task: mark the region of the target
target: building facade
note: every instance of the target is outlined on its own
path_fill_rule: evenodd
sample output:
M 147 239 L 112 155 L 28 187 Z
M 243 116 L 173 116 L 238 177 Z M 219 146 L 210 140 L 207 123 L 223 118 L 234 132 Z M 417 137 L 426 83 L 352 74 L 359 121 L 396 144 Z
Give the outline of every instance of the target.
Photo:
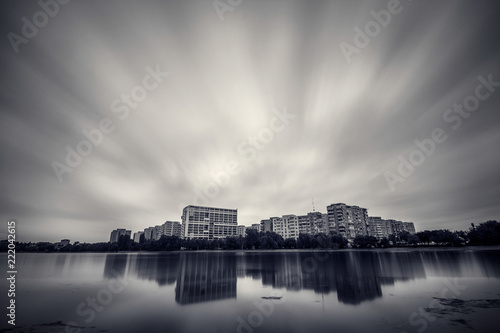
M 149 240 L 153 239 L 153 235 L 154 227 L 149 227 L 145 229 L 144 230 L 144 236 L 145 240 Z
M 245 237 L 246 235 L 246 226 L 244 225 L 238 225 L 237 228 L 237 236 Z
M 118 242 L 120 236 L 125 235 L 131 236 L 131 232 L 130 230 L 122 229 L 116 229 L 112 231 L 110 235 L 110 243 Z
M 189 239 L 205 239 L 210 240 L 224 238 L 237 235 L 237 209 L 230 209 L 189 205 L 183 209 L 182 222 L 184 230 L 183 237 Z
M 285 239 L 289 238 L 293 238 L 297 239 L 299 235 L 299 229 L 298 216 L 291 214 L 287 215 L 283 215 L 282 217 L 272 217 L 271 219 L 273 227 L 273 231 L 280 235 Z
M 155 225 L 157 226 L 153 227 L 152 235 L 152 239 L 155 240 L 159 240 L 160 238 L 163 234 L 163 225 Z
M 134 233 L 133 237 L 133 241 L 137 243 L 139 243 L 141 238 L 141 235 L 145 234 L 144 233 L 143 231 L 139 231 L 135 233 Z
M 403 222 L 403 227 L 404 231 L 406 231 L 411 234 L 415 234 L 416 232 L 416 230 L 413 222 Z
M 368 219 L 368 234 L 377 238 L 378 239 L 388 238 L 391 233 L 391 226 L 390 221 L 385 220 L 380 217 L 371 217 L 371 215 Z
M 310 219 L 308 215 L 299 215 L 298 217 L 297 215 L 298 225 L 298 229 L 300 235 L 300 233 L 307 234 L 312 234 L 312 224 Z
M 174 236 L 181 237 L 182 235 L 182 230 L 181 223 L 177 221 L 166 221 L 163 225 L 163 235 L 170 236 Z
M 261 220 L 260 225 L 261 223 L 261 230 L 264 232 L 272 232 L 273 230 L 272 222 L 271 219 L 264 219 L 266 220 Z
M 389 238 L 390 235 L 398 235 L 403 232 L 407 232 L 411 234 L 415 234 L 415 228 L 413 222 L 405 222 L 399 221 L 392 219 L 383 219 L 380 217 L 368 217 L 368 234 L 377 238 L 378 239 Z
M 329 230 L 328 223 L 328 215 L 320 212 L 310 212 L 306 215 L 298 216 L 299 224 L 299 233 L 315 234 L 320 233 L 324 233 L 328 234 Z
M 338 203 L 327 206 L 329 232 L 333 232 L 343 236 L 349 240 L 354 239 L 357 235 L 364 236 L 368 235 L 367 230 L 367 222 L 368 218 L 367 209 L 356 206 L 350 206 L 343 203 Z
M 247 228 L 259 231 L 260 233 L 262 226 L 261 228 L 261 224 L 259 223 L 255 223 L 248 227 Z

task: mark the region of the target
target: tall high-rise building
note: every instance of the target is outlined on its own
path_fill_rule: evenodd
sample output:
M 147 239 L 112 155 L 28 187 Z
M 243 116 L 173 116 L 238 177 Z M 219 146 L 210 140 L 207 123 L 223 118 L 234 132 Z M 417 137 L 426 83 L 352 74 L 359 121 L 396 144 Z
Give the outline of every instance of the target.
M 353 240 L 357 236 L 373 236 L 379 239 L 387 238 L 391 235 L 397 235 L 402 232 L 415 233 L 415 227 L 413 222 L 404 222 L 376 217 L 368 217 L 367 209 L 356 206 L 350 206 L 343 203 L 332 204 L 327 207 L 327 214 L 315 211 L 307 213 L 307 215 L 284 215 L 281 217 L 272 217 L 268 219 L 261 220 L 261 230 L 266 231 L 273 231 L 285 238 L 297 238 L 300 233 L 309 234 L 326 233 L 324 234 L 334 233 L 343 236 L 349 240 Z
M 370 217 L 372 216 L 368 217 L 368 235 L 376 237 L 378 239 L 388 238 L 391 233 L 391 226 L 390 221 L 382 219 L 381 217 Z
M 175 236 L 182 237 L 182 226 L 180 222 L 176 221 L 167 221 L 161 225 L 157 225 L 154 227 L 150 227 L 143 229 L 145 230 L 138 233 L 144 234 L 144 240 L 159 240 L 163 235 L 170 236 Z M 135 240 L 135 236 L 140 237 L 136 232 L 134 235 L 134 242 Z
M 390 229 L 390 234 L 398 235 L 399 234 L 404 231 L 403 222 L 392 219 L 388 219 L 387 221 L 389 221 L 391 230 Z
M 133 241 L 137 243 L 141 242 L 140 241 L 141 235 L 145 234 L 144 233 L 143 231 L 137 231 L 139 232 L 134 233 L 133 237 Z
M 208 239 L 208 240 L 224 238 L 230 236 L 237 236 L 237 209 L 231 209 L 197 206 L 189 205 L 183 209 L 182 222 L 184 229 L 183 237 L 190 239 L 196 238 L 199 239 Z
M 413 222 L 403 222 L 391 219 L 383 219 L 380 217 L 368 217 L 368 234 L 375 237 L 379 239 L 387 238 L 391 235 L 398 235 L 405 231 L 411 234 L 415 234 L 415 228 Z
M 318 212 L 309 213 L 309 214 L 313 214 L 312 218 L 314 222 L 314 226 L 316 233 L 323 233 L 327 234 L 329 233 L 329 229 L 328 214 L 324 213 L 321 213 L 321 217 L 318 213 L 317 215 Z
M 411 234 L 415 234 L 416 232 L 415 227 L 413 222 L 403 222 L 403 227 L 404 231 L 406 231 Z
M 122 229 L 115 229 L 117 230 L 113 230 L 110 235 L 110 243 L 118 242 L 120 236 L 125 235 L 131 236 L 131 232 L 130 230 Z
M 260 224 L 261 223 L 256 223 L 252 224 L 250 228 L 251 228 L 260 232 L 262 228 Z
M 291 214 L 287 215 L 283 215 L 282 217 L 272 217 L 271 219 L 273 227 L 273 231 L 280 235 L 285 239 L 289 238 L 293 238 L 297 239 L 299 235 L 299 229 L 298 216 Z
M 238 225 L 237 228 L 237 236 L 240 236 L 245 237 L 246 235 L 246 226 L 244 225 Z
M 177 221 L 166 221 L 163 225 L 163 235 L 170 236 L 174 236 L 181 237 L 182 227 L 181 228 L 181 223 Z
M 264 232 L 269 232 L 273 231 L 273 228 L 271 219 L 264 219 L 266 220 L 261 220 L 260 225 L 261 223 L 261 230 Z
M 338 203 L 327 206 L 329 225 L 329 232 L 335 232 L 349 239 L 354 239 L 357 235 L 367 236 L 367 219 L 368 221 L 367 209 L 356 206 L 349 206 L 343 203 Z
M 285 238 L 295 238 L 297 239 L 300 233 L 307 234 L 328 233 L 328 215 L 320 212 L 311 212 L 306 215 L 301 215 L 297 216 L 292 214 L 284 215 L 281 217 L 272 217 L 261 221 L 261 230 L 265 232 L 268 231 L 273 231 Z
M 163 234 L 163 225 L 155 225 L 157 226 L 153 227 L 152 235 L 152 239 L 155 240 L 159 240 L 160 238 Z
M 312 224 L 309 216 L 307 215 L 301 215 L 297 216 L 298 223 L 298 227 L 299 233 L 306 234 L 312 234 Z
M 149 227 L 145 229 L 144 230 L 144 236 L 145 240 L 149 240 L 153 239 L 153 235 L 154 227 Z

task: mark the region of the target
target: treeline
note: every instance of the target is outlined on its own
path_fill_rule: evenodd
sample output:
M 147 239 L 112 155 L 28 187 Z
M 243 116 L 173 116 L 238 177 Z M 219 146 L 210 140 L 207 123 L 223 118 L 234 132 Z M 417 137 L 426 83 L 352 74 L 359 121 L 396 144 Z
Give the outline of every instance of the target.
M 297 240 L 293 238 L 283 239 L 283 237 L 274 232 L 260 232 L 250 228 L 246 233 L 245 237 L 228 237 L 224 239 L 209 240 L 203 239 L 182 239 L 176 236 L 167 236 L 163 235 L 159 240 L 146 240 L 142 237 L 139 243 L 132 241 L 129 236 L 123 235 L 119 237 L 118 242 L 110 243 L 87 243 L 69 244 L 59 248 L 57 244 L 44 242 L 36 243 L 16 243 L 16 252 L 106 252 L 129 251 L 164 251 L 187 250 L 229 250 L 262 249 L 294 249 L 315 248 L 319 247 L 332 249 L 347 248 L 348 240 L 341 236 L 335 235 L 318 234 L 314 236 L 301 234 Z M 0 243 L 0 250 L 6 251 L 7 244 Z
M 286 239 L 274 232 L 260 232 L 250 228 L 244 237 L 228 237 L 224 239 L 213 240 L 197 239 L 182 239 L 176 236 L 163 236 L 158 240 L 146 240 L 142 237 L 139 243 L 132 241 L 129 236 L 120 236 L 118 242 L 86 243 L 69 244 L 62 247 L 60 245 L 46 242 L 32 243 L 16 243 L 16 252 L 106 252 L 129 251 L 163 251 L 186 250 L 233 250 L 256 249 L 343 249 L 349 246 L 349 242 L 342 235 L 320 233 L 315 235 L 300 234 L 298 239 L 290 238 Z M 350 245 L 354 248 L 382 248 L 394 246 L 453 246 L 476 245 L 500 245 L 500 223 L 496 221 L 487 221 L 476 227 L 473 223 L 468 231 L 452 231 L 444 229 L 438 230 L 425 230 L 412 235 L 407 232 L 403 232 L 380 240 L 372 236 L 357 236 Z M 5 240 L 0 242 L 0 251 L 7 251 L 8 242 Z

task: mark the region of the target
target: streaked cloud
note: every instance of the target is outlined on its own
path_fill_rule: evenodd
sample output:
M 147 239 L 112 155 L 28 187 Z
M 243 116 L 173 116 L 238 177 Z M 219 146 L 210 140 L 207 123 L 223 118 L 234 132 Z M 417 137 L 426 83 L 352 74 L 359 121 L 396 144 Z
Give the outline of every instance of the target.
M 372 18 L 369 12 L 387 8 L 387 1 L 244 1 L 221 22 L 210 1 L 101 1 L 70 2 L 16 54 L 6 37 L 0 45 L 2 64 L 0 118 L 1 153 L 1 219 L 17 218 L 20 240 L 56 240 L 106 241 L 112 228 L 125 227 L 135 231 L 170 220 L 180 220 L 181 207 L 193 203 L 194 193 L 213 180 L 210 174 L 222 171 L 230 160 L 237 160 L 243 169 L 209 204 L 238 209 L 240 222 L 247 225 L 271 216 L 308 213 L 313 196 L 317 210 L 325 211 L 328 204 L 342 202 L 368 207 L 369 214 L 415 222 L 417 229 L 440 228 L 464 229 L 474 222 L 500 218 L 499 193 L 500 91 L 493 93 L 455 132 L 443 119 L 443 112 L 473 92 L 479 75 L 500 81 L 499 6 L 493 1 L 400 2 L 404 9 L 348 64 L 338 45 L 343 41 L 352 43 L 355 26 L 363 27 Z M 450 137 L 393 193 L 382 174 L 396 169 L 399 155 L 407 156 L 415 147 L 414 140 L 424 140 L 437 127 L 443 128 Z M 64 162 L 67 145 L 74 148 L 84 137 L 81 130 L 95 128 L 104 117 L 112 119 L 115 129 L 60 183 L 51 167 L 52 161 Z M 158 65 L 171 74 L 123 121 L 111 109 L 111 102 L 141 83 L 148 67 Z M 237 146 L 267 126 L 275 111 L 285 108 L 296 117 L 247 163 Z M 1 34 L 21 31 L 22 18 L 39 10 L 38 4 L 4 1 L 2 7 Z

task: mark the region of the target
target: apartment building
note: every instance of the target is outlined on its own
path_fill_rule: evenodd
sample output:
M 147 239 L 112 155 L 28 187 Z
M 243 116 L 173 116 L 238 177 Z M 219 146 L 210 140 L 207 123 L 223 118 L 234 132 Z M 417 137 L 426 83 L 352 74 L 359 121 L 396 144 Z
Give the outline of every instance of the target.
M 112 231 L 110 235 L 110 243 L 118 242 L 120 236 L 125 235 L 131 236 L 131 230 L 121 229 L 116 229 Z
M 293 238 L 297 239 L 299 235 L 299 231 L 298 216 L 291 214 L 287 215 L 283 215 L 282 217 L 272 217 L 271 219 L 273 227 L 273 231 L 280 235 L 285 239 L 289 238 Z
M 368 235 L 367 228 L 367 222 L 368 218 L 367 209 L 356 206 L 350 206 L 343 203 L 338 203 L 327 206 L 329 231 L 339 234 L 350 240 L 354 239 L 356 236 L 360 235 L 364 236 Z
M 231 209 L 211 207 L 197 206 L 190 205 L 183 208 L 182 221 L 184 232 L 182 236 L 188 239 L 206 239 L 210 240 L 224 238 L 230 236 L 236 236 L 238 227 L 237 220 L 237 209 Z

